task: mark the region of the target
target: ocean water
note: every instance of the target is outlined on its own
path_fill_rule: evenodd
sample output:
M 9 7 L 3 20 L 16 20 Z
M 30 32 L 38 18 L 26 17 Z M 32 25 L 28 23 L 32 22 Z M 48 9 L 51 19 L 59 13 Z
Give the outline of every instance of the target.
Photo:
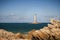
M 37 24 L 25 23 L 0 23 L 0 29 L 4 29 L 11 32 L 17 33 L 18 32 L 23 33 L 27 33 L 27 32 L 32 30 L 35 29 L 37 30 L 43 28 L 45 25 L 46 27 L 48 23 L 41 23 Z

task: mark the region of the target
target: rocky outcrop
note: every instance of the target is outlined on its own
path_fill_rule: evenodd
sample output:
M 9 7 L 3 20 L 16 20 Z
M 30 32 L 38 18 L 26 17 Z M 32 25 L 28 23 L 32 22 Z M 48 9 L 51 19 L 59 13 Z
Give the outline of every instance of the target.
M 6 31 L 7 30 L 0 29 L 0 40 L 17 40 L 20 39 L 18 40 L 23 39 L 25 38 L 22 34 L 18 33 L 14 33 Z
M 0 29 L 0 39 L 6 40 L 10 40 L 9 39 L 11 40 L 16 38 L 15 37 L 14 33 L 6 31 L 2 29 Z
M 37 30 L 33 32 L 34 31 L 27 33 L 30 35 L 30 39 L 33 40 L 60 40 L 60 21 L 51 19 L 50 23 L 51 22 L 52 23 L 47 25 L 49 26 L 43 28 L 39 30 Z

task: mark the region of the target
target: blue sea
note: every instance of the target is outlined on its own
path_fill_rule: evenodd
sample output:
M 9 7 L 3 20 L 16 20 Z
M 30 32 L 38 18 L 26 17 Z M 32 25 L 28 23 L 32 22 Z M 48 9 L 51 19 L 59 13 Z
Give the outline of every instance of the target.
M 37 24 L 27 23 L 0 23 L 0 29 L 4 29 L 11 32 L 17 33 L 18 32 L 22 33 L 26 33 L 34 29 L 37 30 L 43 28 L 45 25 L 46 27 L 48 23 L 41 23 Z

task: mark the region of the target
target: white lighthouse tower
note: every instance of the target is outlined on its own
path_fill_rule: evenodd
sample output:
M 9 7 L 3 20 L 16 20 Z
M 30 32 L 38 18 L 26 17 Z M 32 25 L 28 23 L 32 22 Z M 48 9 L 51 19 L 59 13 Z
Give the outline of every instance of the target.
M 37 14 L 35 14 L 33 19 L 33 21 L 34 19 L 33 24 L 37 24 L 38 23 L 37 20 Z

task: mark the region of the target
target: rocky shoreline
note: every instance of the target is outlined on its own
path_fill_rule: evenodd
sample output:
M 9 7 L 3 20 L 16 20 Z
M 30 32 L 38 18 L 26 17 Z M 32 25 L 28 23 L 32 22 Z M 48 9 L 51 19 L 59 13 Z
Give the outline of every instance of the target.
M 28 32 L 26 36 L 26 34 L 14 33 L 6 31 L 7 30 L 0 29 L 0 40 L 60 40 L 60 21 L 52 19 L 50 20 L 51 24 L 48 24 L 48 26 L 43 28 L 39 30 L 33 30 Z

